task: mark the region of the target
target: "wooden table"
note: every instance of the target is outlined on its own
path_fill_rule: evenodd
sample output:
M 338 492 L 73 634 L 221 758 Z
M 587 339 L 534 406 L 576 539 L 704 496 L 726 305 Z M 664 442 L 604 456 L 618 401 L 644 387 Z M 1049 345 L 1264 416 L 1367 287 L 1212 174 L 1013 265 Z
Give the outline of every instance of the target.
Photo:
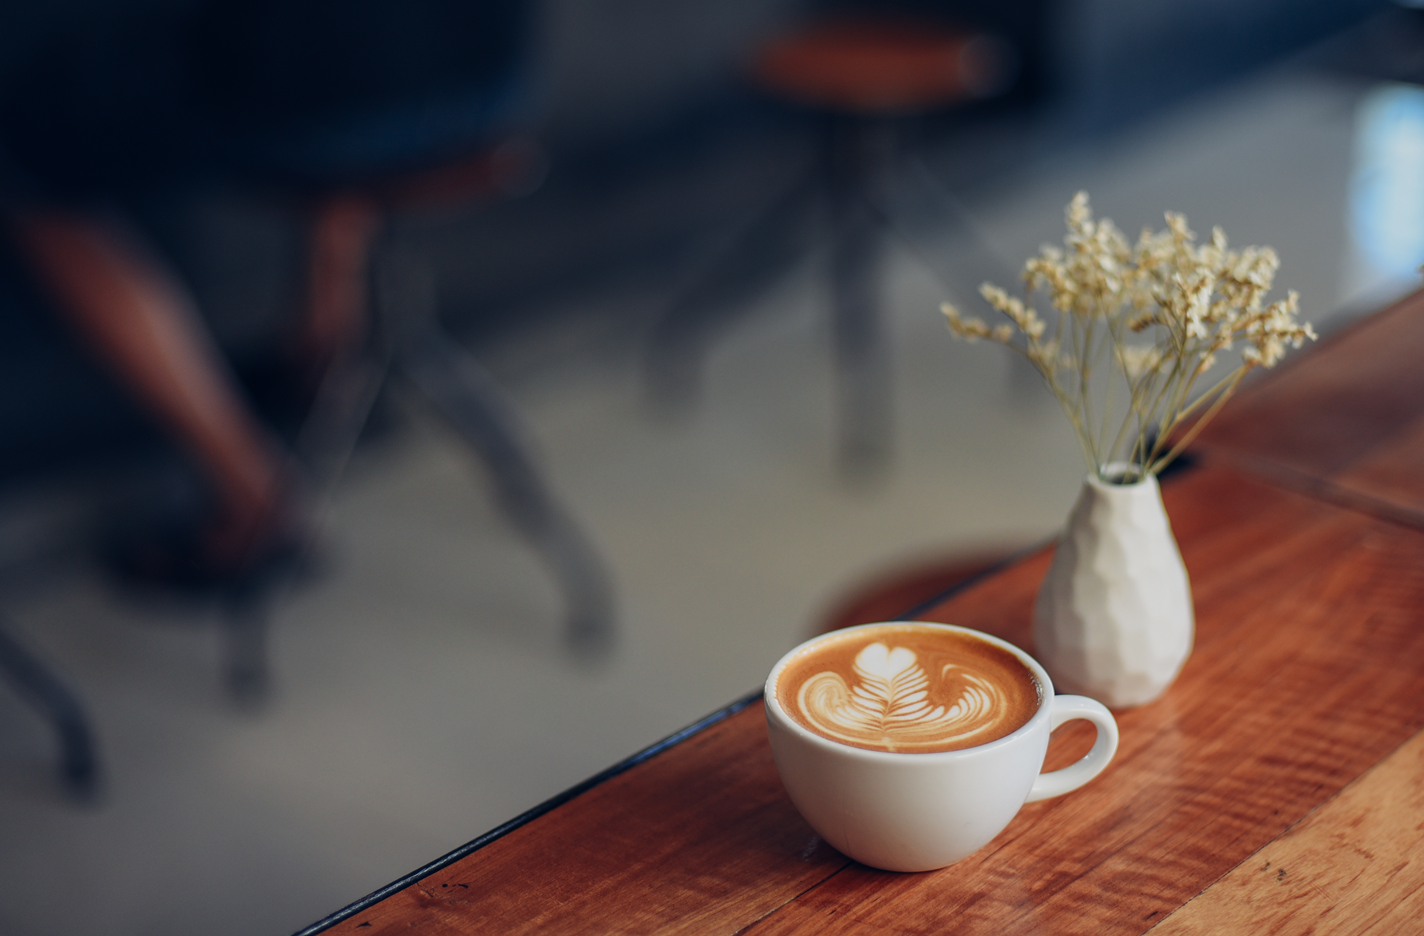
M 921 875 L 880 872 L 852 862 L 819 841 L 786 798 L 771 761 L 759 698 L 751 698 L 304 931 L 348 934 L 574 932 L 817 933 L 1387 933 L 1424 931 L 1424 437 L 1424 297 L 1421 292 L 1336 336 L 1244 391 L 1194 448 L 1196 465 L 1164 483 L 1164 497 L 1193 583 L 1198 625 L 1196 648 L 1175 686 L 1157 703 L 1119 714 L 1122 747 L 1102 777 L 1063 798 L 1028 805 L 992 844 L 951 868 Z M 1028 646 L 1031 602 L 1050 559 L 1047 549 L 955 593 L 919 616 L 976 627 Z M 1048 766 L 1060 765 L 1086 750 L 1087 737 L 1055 737 Z

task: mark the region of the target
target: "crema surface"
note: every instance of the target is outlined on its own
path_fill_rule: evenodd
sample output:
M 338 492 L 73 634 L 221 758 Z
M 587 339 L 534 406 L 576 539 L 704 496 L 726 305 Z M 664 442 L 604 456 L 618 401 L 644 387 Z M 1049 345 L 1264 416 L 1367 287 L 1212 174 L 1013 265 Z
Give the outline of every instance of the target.
M 865 749 L 903 753 L 918 753 L 957 750 L 984 744 L 1013 732 L 1031 718 L 1041 704 L 1041 691 L 1031 672 L 1012 653 L 981 639 L 958 632 L 914 624 L 894 624 L 854 631 L 822 642 L 791 658 L 780 674 L 775 687 L 781 707 L 804 728 L 841 743 Z

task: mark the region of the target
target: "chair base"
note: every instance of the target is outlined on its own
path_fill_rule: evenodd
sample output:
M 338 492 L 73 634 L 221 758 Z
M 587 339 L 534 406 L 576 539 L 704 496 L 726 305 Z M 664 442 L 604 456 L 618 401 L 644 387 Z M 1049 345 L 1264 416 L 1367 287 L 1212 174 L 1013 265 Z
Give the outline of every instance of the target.
M 78 800 L 88 800 L 97 795 L 101 777 L 100 764 L 90 720 L 79 698 L 36 656 L 14 638 L 0 622 L 0 676 L 12 685 L 50 724 L 60 748 L 59 776 L 66 793 Z

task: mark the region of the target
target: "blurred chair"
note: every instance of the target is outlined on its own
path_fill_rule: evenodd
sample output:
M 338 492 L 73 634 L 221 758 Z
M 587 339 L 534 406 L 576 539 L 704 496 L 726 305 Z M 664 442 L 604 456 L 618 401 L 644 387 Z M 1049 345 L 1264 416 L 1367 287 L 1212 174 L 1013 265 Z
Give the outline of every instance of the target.
M 1002 93 L 1013 80 L 1015 52 L 1005 41 L 989 33 L 918 20 L 862 15 L 815 21 L 769 42 L 751 62 L 751 80 L 761 92 L 813 115 L 820 135 L 820 160 L 800 183 L 753 223 L 736 246 L 708 270 L 706 278 L 668 309 L 653 329 L 645 364 L 650 399 L 663 408 L 685 408 L 693 397 L 706 342 L 724 314 L 729 284 L 764 278 L 768 267 L 786 267 L 800 252 L 788 244 L 787 229 L 803 225 L 807 213 L 826 207 L 833 344 L 838 388 L 840 465 L 852 480 L 883 467 L 889 452 L 891 432 L 891 368 L 887 338 L 877 307 L 880 211 L 868 196 L 876 177 L 894 166 L 898 140 L 913 118 L 958 107 Z

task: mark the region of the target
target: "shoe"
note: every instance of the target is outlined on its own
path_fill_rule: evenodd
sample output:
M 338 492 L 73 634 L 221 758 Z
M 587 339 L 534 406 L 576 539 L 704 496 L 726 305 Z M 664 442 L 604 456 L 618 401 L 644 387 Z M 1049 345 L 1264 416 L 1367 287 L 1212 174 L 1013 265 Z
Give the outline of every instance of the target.
M 121 584 L 147 591 L 163 591 L 198 597 L 217 597 L 261 590 L 282 579 L 308 577 L 315 538 L 304 511 L 296 509 L 297 498 L 284 495 L 260 522 L 235 524 L 212 511 L 199 516 L 168 516 L 125 525 L 109 537 L 104 550 L 105 565 Z

